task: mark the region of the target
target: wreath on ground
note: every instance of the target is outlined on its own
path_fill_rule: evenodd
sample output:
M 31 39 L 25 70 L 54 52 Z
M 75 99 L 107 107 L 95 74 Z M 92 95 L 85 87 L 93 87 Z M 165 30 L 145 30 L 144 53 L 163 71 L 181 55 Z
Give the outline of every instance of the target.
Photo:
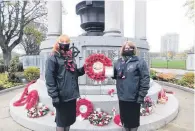
M 92 102 L 84 98 L 85 99 L 79 99 L 76 104 L 76 114 L 77 116 L 81 116 L 83 119 L 87 119 L 89 115 L 93 112 L 93 106 Z
M 154 110 L 154 107 L 155 105 L 151 98 L 148 96 L 146 96 L 144 100 L 144 102 L 145 103 L 141 104 L 140 115 L 143 116 L 147 116 L 151 114 Z
M 36 118 L 41 117 L 45 115 L 49 112 L 49 108 L 41 103 L 40 102 L 37 106 L 30 108 L 32 109 L 27 110 L 27 116 L 30 118 Z
M 101 111 L 94 111 L 88 118 L 88 119 L 90 123 L 91 124 L 97 126 L 104 126 L 109 124 L 112 119 L 112 116 L 108 115 L 108 113 Z
M 13 104 L 13 106 L 19 107 L 17 106 L 22 106 L 26 105 L 25 109 L 27 109 L 27 117 L 32 118 L 37 118 L 43 116 L 47 114 L 49 110 L 49 108 L 41 103 L 39 103 L 39 96 L 37 90 L 33 90 L 29 92 L 29 90 L 28 90 L 30 86 L 36 82 L 36 80 L 34 80 L 32 81 L 25 86 L 27 87 L 25 87 L 23 92 L 19 100 L 15 101 Z
M 105 67 L 109 67 L 112 66 L 112 61 L 107 57 L 103 54 L 93 54 L 91 55 L 87 58 L 86 58 L 84 66 L 85 70 L 85 72 L 89 78 L 90 78 L 97 81 L 104 81 L 106 77 L 105 76 Z
M 158 94 L 158 101 L 156 101 L 160 104 L 165 104 L 168 100 L 168 95 L 167 97 L 165 89 L 162 89 Z
M 26 108 L 28 110 L 35 106 L 38 102 L 39 98 L 38 93 L 36 90 L 33 90 L 29 92 L 28 89 L 28 88 L 37 81 L 34 80 L 32 81 L 26 85 L 26 86 L 19 100 L 15 101 L 13 104 L 13 106 L 22 106 L 26 105 L 25 109 Z

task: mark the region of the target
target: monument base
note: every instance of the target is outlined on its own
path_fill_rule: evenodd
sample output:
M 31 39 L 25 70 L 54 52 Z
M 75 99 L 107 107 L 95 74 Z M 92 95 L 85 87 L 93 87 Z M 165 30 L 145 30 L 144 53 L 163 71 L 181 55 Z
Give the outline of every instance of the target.
M 138 130 L 139 131 L 149 131 L 158 129 L 164 126 L 171 121 L 177 116 L 179 108 L 179 104 L 177 99 L 172 95 L 167 95 L 169 99 L 169 101 L 164 105 L 159 104 L 155 107 L 154 111 L 151 115 L 147 116 L 141 116 L 140 122 L 140 126 Z M 50 114 L 47 114 L 46 116 L 38 118 L 28 118 L 26 113 L 24 107 L 15 107 L 13 106 L 13 102 L 19 99 L 20 95 L 18 95 L 12 99 L 10 103 L 10 114 L 14 121 L 15 121 L 19 124 L 31 130 L 38 131 L 55 131 L 56 129 L 56 125 L 54 121 L 55 117 Z M 85 121 L 76 121 L 71 127 L 70 131 L 118 131 L 122 131 L 122 128 L 118 126 L 112 121 L 106 126 L 100 127 L 94 126 L 90 124 L 88 120 L 83 120 Z
M 115 108 L 117 113 L 119 110 L 118 103 L 118 99 L 115 85 L 98 85 L 94 86 L 86 85 L 81 85 L 79 86 L 81 97 L 81 98 L 85 98 L 89 100 L 93 103 L 94 108 L 100 108 L 106 112 L 111 113 L 113 108 Z M 52 100 L 51 99 L 48 95 L 47 90 L 47 88 L 44 81 L 40 79 L 38 79 L 36 83 L 32 84 L 29 88 L 29 92 L 33 90 L 37 90 L 39 95 L 39 98 L 40 102 L 46 105 L 51 109 L 53 110 Z M 150 88 L 147 95 L 148 96 L 155 102 L 153 103 L 157 103 L 158 98 L 158 94 L 161 90 L 162 88 L 159 84 L 155 82 L 151 79 L 150 86 Z M 114 96 L 110 96 L 107 91 L 111 89 L 114 89 L 115 91 L 113 95 Z

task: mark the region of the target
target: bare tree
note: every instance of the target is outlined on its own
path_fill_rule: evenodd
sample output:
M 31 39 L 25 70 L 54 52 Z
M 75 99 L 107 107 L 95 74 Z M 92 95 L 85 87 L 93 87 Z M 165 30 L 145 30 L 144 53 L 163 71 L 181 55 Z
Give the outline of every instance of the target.
M 11 59 L 11 52 L 21 41 L 23 37 L 24 33 L 24 29 L 31 21 L 36 20 L 37 20 L 43 17 L 47 14 L 45 6 L 45 2 L 37 1 L 33 1 L 31 2 L 27 1 L 23 1 L 17 0 L 19 1 L 1 1 L 0 4 L 0 46 L 2 50 L 3 53 L 4 63 L 6 67 L 8 66 Z
M 191 21 L 192 19 L 192 23 L 193 21 L 195 25 L 195 0 L 186 0 L 186 4 L 185 2 L 184 7 L 188 8 L 187 9 L 186 15 L 188 16 Z

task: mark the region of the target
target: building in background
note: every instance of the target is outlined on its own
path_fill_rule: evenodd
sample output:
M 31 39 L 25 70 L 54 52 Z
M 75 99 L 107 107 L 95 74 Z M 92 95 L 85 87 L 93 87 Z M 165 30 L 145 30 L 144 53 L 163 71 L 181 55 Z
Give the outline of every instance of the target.
M 177 33 L 173 33 L 171 34 L 167 34 L 161 37 L 161 54 L 162 56 L 166 56 L 172 54 L 172 55 L 178 53 L 179 45 L 179 35 Z

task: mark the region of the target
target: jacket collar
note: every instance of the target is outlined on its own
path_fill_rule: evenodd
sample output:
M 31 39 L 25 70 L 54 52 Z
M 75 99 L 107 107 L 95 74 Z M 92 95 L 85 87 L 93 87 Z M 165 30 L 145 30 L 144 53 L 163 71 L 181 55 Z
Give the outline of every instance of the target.
M 54 55 L 58 57 L 61 57 L 61 54 L 59 52 L 55 52 Z
M 127 63 L 135 61 L 138 61 L 139 60 L 138 56 L 133 56 L 129 58 L 126 62 Z M 123 57 L 122 60 L 124 60 Z

